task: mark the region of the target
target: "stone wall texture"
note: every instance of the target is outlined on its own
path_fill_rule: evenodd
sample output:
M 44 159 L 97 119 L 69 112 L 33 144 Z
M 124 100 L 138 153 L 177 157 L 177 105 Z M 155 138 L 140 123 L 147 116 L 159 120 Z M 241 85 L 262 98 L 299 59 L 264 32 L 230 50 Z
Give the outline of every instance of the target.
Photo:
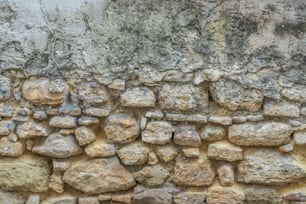
M 59 0 L 0 0 L 0 204 L 97 204 L 101 203 L 150 204 L 306 204 L 306 0 Z

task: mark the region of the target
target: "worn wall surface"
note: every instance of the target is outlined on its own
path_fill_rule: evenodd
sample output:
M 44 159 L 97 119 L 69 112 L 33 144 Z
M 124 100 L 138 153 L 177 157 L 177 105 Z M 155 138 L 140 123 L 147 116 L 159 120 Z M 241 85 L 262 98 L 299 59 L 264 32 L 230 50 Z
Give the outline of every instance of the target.
M 0 204 L 73 204 L 124 203 L 147 204 L 173 204 L 302 203 L 306 201 L 306 0 L 72 0 L 0 0 Z

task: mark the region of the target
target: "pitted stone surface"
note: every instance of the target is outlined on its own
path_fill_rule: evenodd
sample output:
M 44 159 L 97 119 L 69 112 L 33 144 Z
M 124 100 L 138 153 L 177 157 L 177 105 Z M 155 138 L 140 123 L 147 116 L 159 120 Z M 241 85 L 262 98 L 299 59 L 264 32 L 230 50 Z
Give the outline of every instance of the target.
M 131 107 L 154 107 L 156 99 L 153 91 L 146 87 L 135 87 L 137 88 L 129 89 L 122 94 L 120 100 L 122 106 Z

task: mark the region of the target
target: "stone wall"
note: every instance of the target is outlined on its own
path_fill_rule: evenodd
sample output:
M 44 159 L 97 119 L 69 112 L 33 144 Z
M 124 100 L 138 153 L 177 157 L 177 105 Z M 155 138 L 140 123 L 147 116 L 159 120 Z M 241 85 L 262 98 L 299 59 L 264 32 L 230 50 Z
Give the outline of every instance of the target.
M 306 2 L 302 0 L 227 0 L 77 0 L 73 1 L 53 0 L 0 0 L 0 204 L 88 204 L 111 203 L 160 204 L 236 204 L 269 203 L 306 203 Z

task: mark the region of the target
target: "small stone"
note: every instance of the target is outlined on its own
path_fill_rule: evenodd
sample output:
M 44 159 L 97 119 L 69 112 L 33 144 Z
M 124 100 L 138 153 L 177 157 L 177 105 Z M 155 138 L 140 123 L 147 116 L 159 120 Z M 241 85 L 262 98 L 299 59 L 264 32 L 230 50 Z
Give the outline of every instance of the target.
M 209 186 L 213 183 L 215 175 L 214 171 L 213 171 L 211 163 L 207 158 L 189 159 L 181 157 L 178 157 L 175 164 L 173 180 L 176 185 L 189 186 L 199 187 L 202 186 Z
M 18 126 L 16 130 L 16 132 L 20 139 L 27 139 L 35 137 L 44 137 L 49 135 L 50 131 L 46 124 L 41 124 L 34 122 L 30 121 L 32 122 L 26 122 L 21 125 Z
M 99 120 L 97 118 L 91 117 L 83 116 L 78 119 L 78 124 L 82 126 L 83 124 L 83 126 L 87 126 L 99 124 Z
M 288 201 L 291 203 L 290 201 L 297 201 L 295 202 L 293 203 L 295 204 L 301 204 L 306 203 L 302 201 L 306 201 L 306 194 L 305 194 L 302 192 L 292 192 L 294 193 L 290 193 L 284 196 L 283 195 L 283 200 Z M 300 201 L 302 202 L 299 202 Z
M 178 152 L 175 146 L 173 145 L 166 145 L 164 146 L 160 146 L 156 147 L 156 152 L 159 158 L 164 162 L 169 162 L 176 158 L 176 157 L 178 154 Z
M 58 193 L 60 193 L 64 192 L 64 183 L 62 179 L 62 174 L 59 172 L 55 172 L 50 176 L 49 183 L 49 188 Z
M 96 159 L 90 160 L 86 162 L 75 164 L 65 171 L 63 178 L 64 181 L 71 186 L 85 193 L 92 194 L 96 194 L 108 192 L 115 192 L 127 190 L 131 188 L 136 184 L 131 174 L 122 166 L 117 158 L 113 157 L 114 158 L 100 159 Z
M 93 105 L 101 105 L 105 104 L 109 101 L 109 97 L 105 87 L 96 82 L 92 81 L 87 83 L 82 83 L 79 85 L 78 86 L 78 95 L 79 99 L 83 101 L 88 104 Z
M 222 125 L 227 126 L 232 124 L 232 118 L 229 116 L 210 116 L 208 120 L 209 122 L 218 124 Z
M 243 191 L 239 189 L 236 188 L 226 187 L 217 186 L 213 186 L 208 189 L 206 203 L 209 204 L 215 204 L 219 203 L 226 204 L 244 204 L 245 199 L 245 195 Z
M 261 122 L 256 124 L 248 123 L 237 125 L 233 125 L 228 128 L 228 134 L 229 140 L 233 143 L 238 145 L 253 146 L 279 146 L 287 143 L 290 141 L 290 137 L 293 131 L 291 126 L 284 123 L 276 122 Z
M 228 163 L 221 163 L 218 168 L 217 170 L 219 181 L 222 186 L 232 186 L 234 184 L 235 180 L 234 170 L 232 165 Z
M 33 140 L 26 140 L 26 148 L 28 151 L 32 151 L 32 147 L 33 149 L 34 144 Z
M 135 142 L 137 143 L 132 143 L 124 146 L 118 150 L 117 149 L 117 153 L 122 163 L 126 165 L 141 165 L 146 163 L 148 159 L 149 149 L 148 147 L 147 147 L 143 144 L 139 142 Z
M 55 116 L 51 118 L 49 124 L 51 127 L 64 128 L 74 128 L 76 125 L 76 121 L 78 120 L 74 117 L 70 116 Z
M 183 114 L 167 113 L 166 114 L 166 119 L 172 121 L 182 122 L 186 121 L 187 117 L 187 116 Z
M 159 188 L 161 189 L 142 189 L 138 190 L 136 187 L 134 190 L 133 199 L 133 203 L 136 204 L 145 204 L 143 203 L 150 204 L 148 203 L 157 204 L 172 204 L 172 195 L 166 190 Z
M 48 89 L 50 93 L 63 93 L 65 89 L 65 84 L 63 80 L 61 79 L 54 79 L 50 81 L 50 85 L 49 85 Z
M 205 88 L 203 89 L 199 87 L 194 86 L 190 84 L 178 85 L 164 84 L 161 89 L 160 93 L 159 94 L 159 102 L 162 109 L 169 110 L 192 111 L 200 111 L 206 109 L 208 105 L 208 92 Z
M 12 142 L 17 142 L 18 140 L 18 138 L 16 134 L 11 134 L 7 136 L 7 139 Z
M 53 159 L 52 163 L 53 165 L 53 171 L 56 172 L 62 172 L 66 170 L 70 167 L 70 161 L 64 160 Z
M 301 110 L 301 115 L 306 116 L 306 107 L 303 107 Z
M 293 144 L 289 143 L 290 144 L 284 144 L 286 145 L 279 146 L 279 151 L 282 152 L 286 153 L 291 152 L 292 152 L 294 148 Z
M 31 194 L 28 198 L 25 204 L 40 204 L 40 196 L 37 194 Z
M 283 185 L 299 181 L 306 176 L 306 170 L 301 166 L 293 155 L 287 154 L 283 154 L 279 152 L 272 149 L 260 148 L 255 149 L 244 150 L 244 160 L 238 163 L 237 169 L 236 176 L 237 181 L 248 184 L 278 185 Z M 269 169 L 269 171 L 266 170 Z
M 175 128 L 174 137 L 174 143 L 180 145 L 188 146 L 197 147 L 201 145 L 201 140 L 199 135 L 195 128 L 195 126 L 185 125 L 180 125 Z
M 120 100 L 121 105 L 127 107 L 155 107 L 155 105 L 156 99 L 153 91 L 146 87 L 138 87 L 130 89 L 127 90 L 121 95 Z
M 204 124 L 202 123 L 207 123 L 208 119 L 207 120 L 207 116 L 203 115 L 195 114 L 191 115 L 189 115 L 186 117 L 186 121 L 191 122 L 200 123 Z
M 201 139 L 207 141 L 215 141 L 222 140 L 226 135 L 226 129 L 224 127 L 217 125 L 212 124 L 208 124 L 203 128 L 201 130 Z
M 148 164 L 151 165 L 156 165 L 158 162 L 159 161 L 156 154 L 154 152 L 150 152 L 149 155 L 148 160 Z
M 47 120 L 48 118 L 48 116 L 46 112 L 44 111 L 35 111 L 33 114 L 33 118 L 37 120 L 42 120 L 40 121 L 44 120 Z
M 0 136 L 6 136 L 13 132 L 15 128 L 15 124 L 13 122 L 4 120 L 5 121 L 0 121 Z
M 280 202 L 278 194 L 276 190 L 272 188 L 268 187 L 258 186 L 250 186 L 252 187 L 248 187 L 244 190 L 245 192 L 246 200 L 250 202 L 258 203 L 262 202 L 263 203 L 278 203 Z
M 132 202 L 132 193 L 127 193 L 125 194 L 120 194 L 114 195 L 112 196 L 112 200 L 113 202 L 117 202 L 127 204 L 131 204 Z
M 25 81 L 22 87 L 22 93 L 24 98 L 29 101 L 36 104 L 43 105 L 57 105 L 63 103 L 66 98 L 67 93 L 68 95 L 68 88 L 64 85 L 65 87 L 63 91 L 59 93 L 54 93 L 50 92 L 49 87 L 52 86 L 49 79 L 47 78 L 41 78 L 39 79 L 30 79 Z
M 110 194 L 101 194 L 98 196 L 98 200 L 101 201 L 109 201 L 113 198 L 112 197 Z
M 80 154 L 82 153 L 82 149 L 79 147 L 77 142 L 74 137 L 75 136 L 68 135 L 70 136 L 64 136 L 58 133 L 52 133 L 45 139 L 41 141 L 33 147 L 32 152 L 46 156 L 60 158 L 65 158 Z
M 274 101 L 269 101 L 271 102 L 266 102 L 264 105 L 264 115 L 272 116 L 287 117 L 299 117 L 300 115 L 300 113 L 299 106 L 283 101 L 278 102 Z
M 154 111 L 150 111 L 146 112 L 145 117 L 149 118 L 158 119 L 162 119 L 164 117 L 164 113 L 162 111 L 158 110 Z
M 9 99 L 11 94 L 11 80 L 9 78 L 2 76 L 0 76 L 0 101 L 4 101 Z
M 294 142 L 296 145 L 305 145 L 306 143 L 306 130 L 304 131 L 302 131 L 294 132 L 293 136 Z
M 294 87 L 290 88 L 286 88 L 282 89 L 280 93 L 281 93 L 281 95 L 293 101 L 295 101 L 305 103 L 306 101 L 306 91 L 305 87 Z
M 164 76 L 163 81 L 172 82 L 191 82 L 193 79 L 193 73 L 184 73 L 180 71 L 176 70 L 169 70 L 171 71 L 167 71 L 166 75 Z
M 116 152 L 116 149 L 114 145 L 113 144 L 109 144 L 99 140 L 100 141 L 96 141 L 88 145 L 85 149 L 86 154 L 90 157 L 110 157 L 115 156 Z
M 82 111 L 81 113 L 81 108 L 74 104 L 70 103 L 64 103 L 66 104 L 62 104 L 60 108 L 58 109 L 58 113 L 63 115 L 67 115 L 74 116 L 76 117 L 81 115 Z
M 208 157 L 218 160 L 231 161 L 229 162 L 241 160 L 243 159 L 243 149 L 240 148 L 240 147 L 232 145 L 231 143 L 224 141 L 218 141 L 220 142 L 215 142 L 211 144 L 209 144 L 208 149 L 208 154 L 207 152 Z
M 190 148 L 183 148 L 182 151 L 185 157 L 192 158 L 198 158 L 200 155 L 200 150 L 198 148 L 194 148 L 190 147 L 192 148 L 188 147 Z
M 105 122 L 104 129 L 106 136 L 108 142 L 113 143 L 128 143 L 134 141 L 139 134 L 140 130 L 138 121 L 131 115 L 129 114 L 119 113 L 115 113 L 117 114 L 113 114 L 106 118 Z
M 0 140 L 0 156 L 6 156 L 13 157 L 17 157 L 22 155 L 24 151 L 24 147 L 22 143 L 18 142 L 13 142 L 7 139 L 9 138 L 6 137 L 2 137 Z
M 30 117 L 29 119 L 29 116 L 21 116 L 17 115 L 13 117 L 12 120 L 12 121 L 19 122 L 25 122 L 29 121 Z
M 97 197 L 82 197 L 84 198 L 79 198 L 78 200 L 78 204 L 100 204 L 100 203 Z
M 47 198 L 47 199 L 41 202 L 41 204 L 78 204 L 77 198 L 76 197 L 68 196 L 60 196 L 52 198 Z
M 204 193 L 200 192 L 184 192 L 179 194 L 175 196 L 174 196 L 173 200 L 175 204 L 188 204 L 186 203 L 195 204 L 203 204 L 205 203 L 205 199 L 206 197 Z
M 75 136 L 80 146 L 85 146 L 83 145 L 89 144 L 96 140 L 95 132 L 91 129 L 85 126 L 82 126 L 78 127 L 75 131 Z
M 152 187 L 156 187 L 160 186 L 165 182 L 169 175 L 170 174 L 168 170 L 159 165 L 154 166 L 146 167 L 145 167 L 142 169 L 134 173 L 133 172 L 133 176 L 137 182 L 143 185 Z
M 256 115 L 239 116 L 232 116 L 233 123 L 239 123 L 252 122 L 256 122 L 263 121 L 264 119 L 264 118 L 263 114 L 258 114 Z
M 75 133 L 75 129 L 71 128 L 73 129 L 60 129 L 59 133 L 63 135 L 74 135 Z
M 145 117 L 141 117 L 140 124 L 140 129 L 143 130 L 146 128 L 147 120 L 147 118 Z
M 148 122 L 148 123 L 145 130 L 142 133 L 142 140 L 145 142 L 153 144 L 158 144 L 162 145 L 166 144 L 171 141 L 173 130 L 173 128 L 171 124 L 167 122 L 163 121 L 150 121 L 152 122 Z
M 0 203 L 3 204 L 24 204 L 25 202 L 25 198 L 22 194 L 10 192 L 1 191 L 0 189 Z M 1 85 L 0 87 L 1 89 Z
M 1 158 L 0 163 L 0 188 L 4 190 L 11 191 L 23 191 L 40 192 L 44 192 L 48 191 L 48 182 L 50 171 L 49 165 L 47 160 L 41 157 L 34 155 L 23 155 L 17 158 Z
M 125 80 L 118 79 L 114 79 L 111 84 L 108 85 L 109 88 L 112 89 L 120 90 L 121 91 L 125 89 Z
M 111 111 L 111 106 L 107 104 L 103 107 L 98 108 L 96 107 L 90 107 L 83 110 L 83 113 L 86 115 L 96 117 L 105 117 L 109 116 L 109 115 Z
M 58 109 L 56 108 L 50 108 L 47 110 L 47 114 L 51 116 L 56 116 L 58 113 Z
M 13 110 L 11 106 L 3 105 L 1 105 L 0 108 L 0 117 L 12 117 L 13 113 Z

